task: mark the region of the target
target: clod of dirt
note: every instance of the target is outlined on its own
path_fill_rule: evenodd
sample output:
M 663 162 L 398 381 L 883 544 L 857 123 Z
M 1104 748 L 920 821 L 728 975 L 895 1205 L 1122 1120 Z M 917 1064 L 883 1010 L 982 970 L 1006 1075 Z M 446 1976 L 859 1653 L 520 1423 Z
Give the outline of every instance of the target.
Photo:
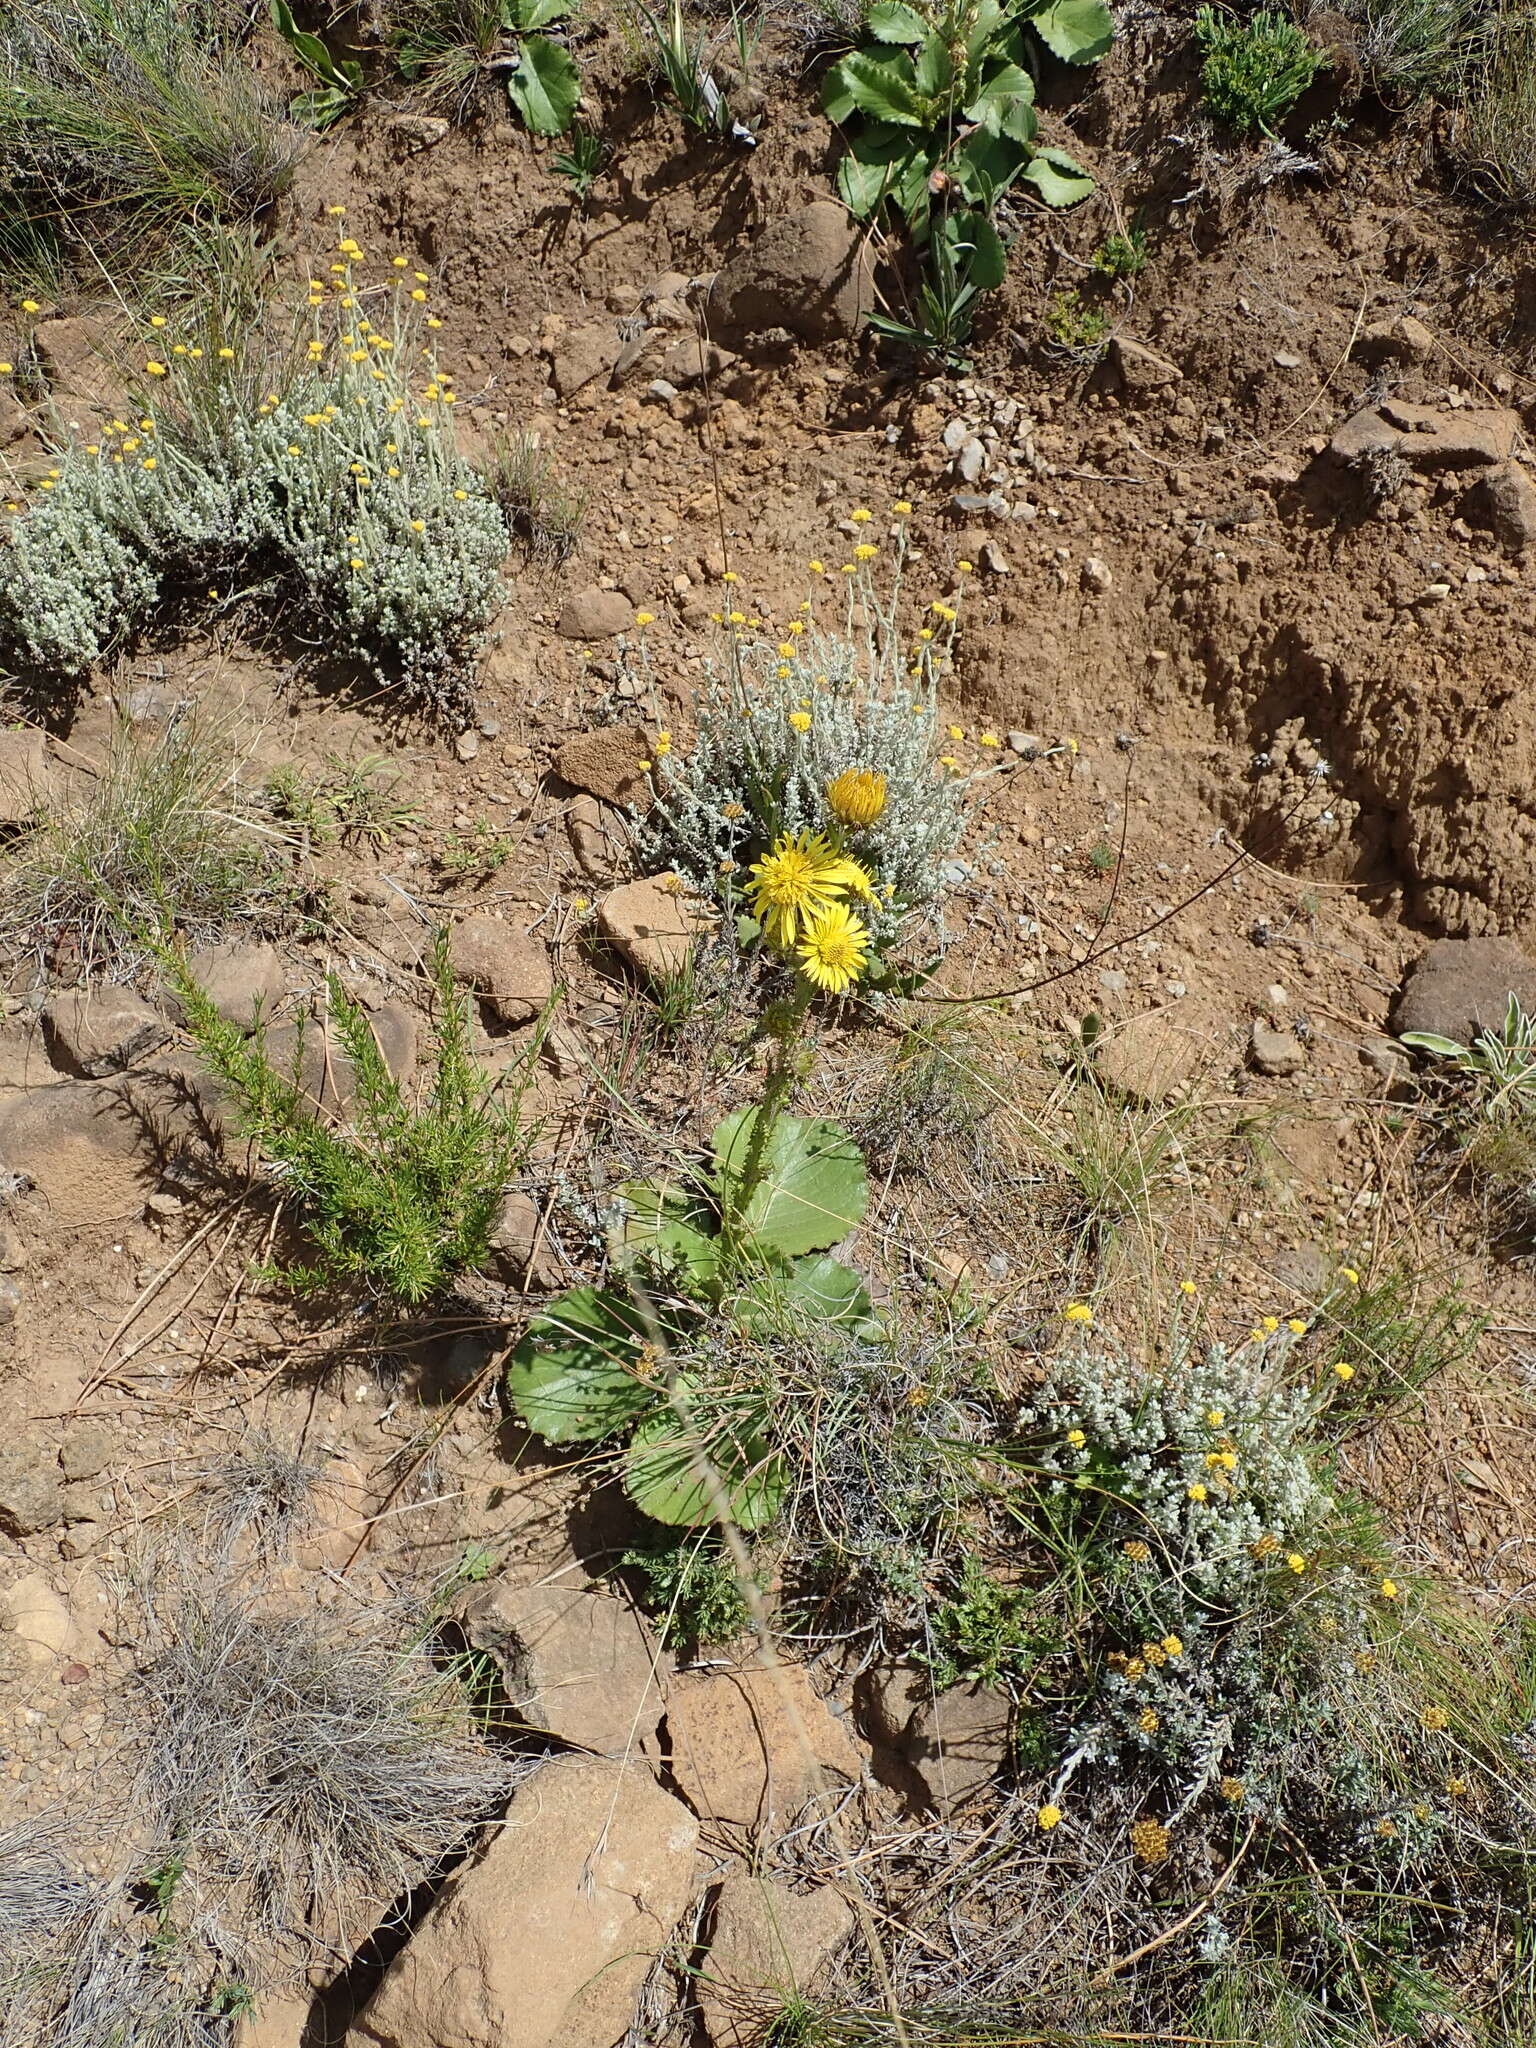
M 495 1018 L 506 1027 L 530 1022 L 538 1015 L 552 993 L 553 983 L 549 960 L 543 946 L 525 932 L 487 913 L 475 913 L 452 928 L 449 944 L 449 956 L 455 978 L 479 994 Z
M 45 738 L 41 731 L 27 730 L 0 731 L 0 831 L 12 831 L 27 827 L 46 809 L 50 792 L 49 764 Z
M 1423 362 L 1435 351 L 1434 336 L 1423 323 L 1409 314 L 1365 327 L 1351 351 L 1360 360 L 1372 365 L 1392 362 L 1408 365 Z
M 112 328 L 106 319 L 87 315 L 41 320 L 33 331 L 33 342 L 40 366 L 48 382 L 55 410 L 67 414 L 70 410 L 108 408 L 119 401 L 120 379 L 113 363 Z
M 49 1055 L 56 1069 L 83 1078 L 99 1078 L 129 1066 L 158 1047 L 169 1036 L 165 1020 L 129 989 L 107 986 L 93 991 L 71 990 L 53 997 L 43 1009 L 42 1024 Z
M 1506 1013 L 1510 995 L 1514 994 L 1528 1012 L 1536 1012 L 1536 963 L 1508 938 L 1443 939 L 1432 944 L 1407 973 L 1396 1007 L 1395 1027 L 1400 1034 L 1426 1032 L 1469 1044 L 1481 1030 L 1499 1030 Z
M 1147 346 L 1126 338 L 1116 337 L 1111 345 L 1111 361 L 1127 391 L 1138 396 L 1149 395 L 1182 381 L 1183 373 L 1176 364 Z
M 1267 1077 L 1287 1078 L 1301 1071 L 1306 1063 L 1305 1049 L 1293 1033 L 1275 1028 L 1257 1019 L 1251 1028 L 1249 1053 L 1250 1063 L 1256 1072 Z
M 1506 548 L 1517 552 L 1536 543 L 1536 486 L 1518 464 L 1511 462 L 1491 468 L 1472 485 L 1458 505 L 1458 514 L 1472 526 L 1488 529 Z
M 598 925 L 602 936 L 634 969 L 660 982 L 681 972 L 687 963 L 694 937 L 710 925 L 706 914 L 680 891 L 668 888 L 661 879 L 645 878 L 623 885 L 607 894 L 598 906 Z
M 623 350 L 623 342 L 614 321 L 605 320 L 586 323 L 564 334 L 551 350 L 551 372 L 557 396 L 564 403 L 599 378 L 611 374 Z
M 622 1756 L 654 1738 L 662 1710 L 662 1684 L 669 1665 L 640 1616 L 616 1595 L 565 1583 L 515 1587 L 499 1580 L 470 1594 L 459 1609 L 461 1625 L 471 1646 L 495 1657 L 506 1693 L 520 1719 L 574 1746 L 605 1755 Z
M 712 342 L 705 342 L 696 337 L 688 337 L 673 344 L 662 359 L 660 369 L 663 378 L 678 387 L 717 378 L 737 361 L 736 355 Z
M 633 609 L 623 591 L 603 591 L 595 587 L 571 594 L 563 603 L 557 623 L 557 631 L 565 637 L 577 640 L 611 638 L 626 630 L 633 622 Z
M 596 728 L 567 740 L 554 755 L 554 767 L 560 777 L 575 788 L 621 808 L 647 795 L 647 788 L 641 764 L 649 759 L 655 747 L 651 732 L 636 723 Z
M 771 1880 L 741 1873 L 727 1878 L 714 1897 L 714 1932 L 697 1980 L 699 2007 L 709 2048 L 749 2048 L 763 2039 L 763 2029 L 793 1994 L 805 1994 L 838 1946 L 852 1933 L 856 1917 L 837 1889 L 827 1884 L 811 1892 L 796 1892 Z
M 9 1588 L 4 1598 L 4 1611 L 10 1632 L 14 1634 L 29 1662 L 35 1665 L 52 1665 L 66 1654 L 75 1640 L 74 1625 L 68 1606 L 47 1580 L 37 1574 L 28 1574 Z
M 786 329 L 813 344 L 852 338 L 873 302 L 873 268 L 864 234 L 837 203 L 821 200 L 767 223 L 750 248 L 732 259 L 717 275 L 708 300 L 709 324 L 715 332 L 748 337 L 772 329 Z
M 645 1765 L 572 1758 L 554 1761 L 527 1781 L 481 1855 L 453 1876 L 347 2036 L 347 2048 L 435 2048 L 441 2042 L 508 2042 L 520 2048 L 589 2048 L 624 2036 L 653 1957 L 665 1946 L 691 1894 L 698 1824 L 683 1806 L 657 1785 Z

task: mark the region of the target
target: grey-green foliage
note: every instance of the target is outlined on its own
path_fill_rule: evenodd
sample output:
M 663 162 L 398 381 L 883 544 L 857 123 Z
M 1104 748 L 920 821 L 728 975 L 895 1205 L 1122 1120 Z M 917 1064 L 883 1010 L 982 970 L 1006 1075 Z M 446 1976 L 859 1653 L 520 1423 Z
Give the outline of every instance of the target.
M 942 866 L 960 841 L 967 815 L 966 778 L 941 767 L 933 676 L 922 661 L 918 676 L 907 675 L 894 622 L 879 618 L 862 633 L 851 623 L 842 631 L 814 626 L 781 644 L 751 639 L 734 644 L 722 669 L 714 671 L 695 704 L 696 737 L 687 752 L 667 754 L 654 768 L 655 805 L 638 827 L 642 858 L 671 867 L 729 907 L 739 905 L 750 865 L 783 833 L 826 830 L 831 822 L 826 786 L 845 769 L 863 769 L 885 775 L 885 808 L 872 826 L 847 831 L 846 849 L 872 872 L 879 900 L 859 912 L 878 935 L 888 935 L 904 913 L 931 905 L 943 886 Z M 804 732 L 791 721 L 809 716 Z
M 1284 118 L 1327 62 L 1326 56 L 1289 17 L 1261 10 L 1244 21 L 1206 5 L 1197 10 L 1195 36 L 1203 57 L 1201 80 L 1205 101 L 1213 114 L 1241 133 L 1274 136 L 1276 123 Z
M 139 388 L 124 402 L 128 420 L 61 444 L 50 476 L 10 524 L 9 545 L 0 549 L 0 653 L 12 663 L 78 676 L 145 619 L 163 585 L 173 580 L 227 594 L 230 579 L 273 568 L 333 652 L 353 655 L 408 694 L 443 709 L 463 701 L 469 664 L 500 594 L 508 525 L 479 478 L 457 453 L 450 412 L 429 367 L 423 388 L 411 382 L 421 329 L 414 305 L 400 293 L 381 346 L 359 351 L 340 303 L 319 312 L 310 343 L 291 336 L 269 345 L 214 309 L 203 323 L 151 333 Z
M 57 235 L 109 254 L 114 267 L 138 270 L 171 231 L 194 220 L 246 218 L 272 203 L 285 187 L 304 143 L 238 47 L 250 25 L 245 10 L 225 0 L 13 0 L 0 17 L 0 148 L 12 201 L 23 218 L 50 220 Z
M 311 1262 L 285 1268 L 279 1277 L 302 1295 L 355 1290 L 410 1308 L 420 1307 L 486 1258 L 490 1228 L 507 1183 L 525 1159 L 534 1133 L 520 1119 L 522 1095 L 533 1076 L 538 1034 L 524 1056 L 519 1074 L 499 1092 L 470 1052 L 468 1001 L 456 989 L 443 935 L 434 948 L 432 971 L 437 993 L 429 1081 L 420 1099 L 413 1099 L 384 1062 L 366 1014 L 334 977 L 330 985 L 330 1008 L 356 1097 L 349 1123 L 318 1114 L 298 1079 L 271 1059 L 260 1032 L 251 1040 L 221 1017 L 178 954 L 161 956 L 204 1059 L 232 1096 L 237 1126 L 264 1156 L 311 1250 Z

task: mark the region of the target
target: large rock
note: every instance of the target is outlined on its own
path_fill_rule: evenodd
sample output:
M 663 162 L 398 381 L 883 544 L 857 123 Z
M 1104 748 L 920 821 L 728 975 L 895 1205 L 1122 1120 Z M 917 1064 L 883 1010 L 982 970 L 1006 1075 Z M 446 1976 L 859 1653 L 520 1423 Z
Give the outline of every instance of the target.
M 853 337 L 873 303 L 873 268 L 866 234 L 839 205 L 824 199 L 767 223 L 749 249 L 734 258 L 717 274 L 708 302 L 712 330 L 745 337 L 769 329 L 785 329 L 815 344 Z
M 1486 470 L 1463 496 L 1457 508 L 1460 516 L 1475 526 L 1489 530 L 1508 549 L 1517 552 L 1536 543 L 1536 485 L 1518 464 L 1510 461 Z
M 557 395 L 562 401 L 569 399 L 599 378 L 611 373 L 622 351 L 623 344 L 614 321 L 607 320 L 582 324 L 565 334 L 551 349 L 551 372 Z
M 170 1034 L 163 1018 L 130 990 L 112 985 L 89 989 L 75 989 L 55 995 L 43 1009 L 42 1026 L 51 1061 L 58 1069 L 79 1077 L 98 1078 L 127 1067 L 159 1047 Z
M 1484 467 L 1509 462 L 1520 431 L 1520 416 L 1507 408 L 1442 410 L 1391 400 L 1361 409 L 1336 430 L 1329 445 L 1336 458 L 1354 464 L 1376 450 L 1395 454 L 1415 469 L 1427 472 Z
M 667 1716 L 675 1781 L 695 1811 L 710 1821 L 765 1840 L 776 1839 L 806 1803 L 824 1791 L 834 1792 L 864 1776 L 864 1762 L 843 1722 L 834 1715 L 798 1665 L 771 1670 L 755 1666 L 736 1671 L 680 1674 L 668 1689 Z
M 187 968 L 206 993 L 221 1018 L 249 1032 L 259 1020 L 270 1019 L 287 992 L 287 979 L 281 956 L 271 944 L 252 941 L 231 941 L 197 950 L 188 957 Z
M 279 1995 L 262 1995 L 253 2010 L 237 2022 L 233 2048 L 304 2048 L 314 2014 L 314 1999 Z
M 656 981 L 664 981 L 686 968 L 694 937 L 712 926 L 712 916 L 680 887 L 669 887 L 666 878 L 644 878 L 623 885 L 604 896 L 598 905 L 598 925 L 601 935 L 634 968 Z
M 524 931 L 488 913 L 478 911 L 452 927 L 448 953 L 455 977 L 482 997 L 494 1016 L 505 1026 L 524 1024 L 537 1017 L 553 993 L 553 977 L 544 945 Z
M 1137 1014 L 1105 1035 L 1094 1048 L 1094 1065 L 1101 1079 L 1117 1092 L 1146 1103 L 1158 1104 L 1182 1093 L 1211 1055 L 1214 1037 L 1211 1021 L 1204 1013 L 1188 1011 L 1181 1005 Z
M 698 1822 L 641 1767 L 581 1758 L 553 1761 L 525 1784 L 483 1852 L 451 1878 L 347 2036 L 347 2048 L 611 2048 L 626 2035 L 645 1976 L 672 1934 L 693 1888 Z
M 630 601 L 622 591 L 593 587 L 571 594 L 564 600 L 557 621 L 557 631 L 564 637 L 583 641 L 611 638 L 625 631 L 633 622 L 634 612 Z
M 33 824 L 46 809 L 50 793 L 49 761 L 44 734 L 31 729 L 0 730 L 0 831 L 13 832 Z
M 508 1697 L 526 1724 L 554 1733 L 568 1744 L 606 1755 L 627 1755 L 655 1734 L 663 1706 L 661 1686 L 667 1662 L 641 1619 L 620 1597 L 577 1585 L 546 1583 L 518 1589 L 499 1580 L 473 1592 L 460 1607 L 460 1622 L 471 1645 L 494 1656 Z
M 0 1171 L 21 1176 L 45 1208 L 52 1227 L 65 1230 L 122 1220 L 140 1213 L 146 1194 L 159 1176 L 155 1157 L 158 1102 L 145 1102 L 123 1081 L 68 1081 L 27 1091 L 0 1107 Z
M 1528 1014 L 1536 1014 L 1536 963 L 1509 939 L 1494 937 L 1436 940 L 1409 970 L 1397 1002 L 1394 1022 L 1397 1033 L 1428 1032 L 1468 1044 L 1483 1029 L 1497 1031 L 1502 1025 L 1511 993 L 1516 996 Z
M 591 729 L 564 742 L 555 753 L 553 765 L 558 775 L 573 787 L 618 807 L 645 800 L 649 793 L 641 763 L 650 761 L 654 743 L 648 728 L 637 724 L 619 724 Z
M 962 1683 L 936 1691 L 930 1672 L 910 1665 L 875 1667 L 861 1684 L 860 1695 L 869 1735 L 888 1749 L 909 1776 L 908 1789 L 916 1803 L 946 1814 L 958 1809 L 995 1778 L 1010 1755 L 1011 1705 L 1003 1692 L 981 1684 Z
M 808 1993 L 833 1952 L 852 1931 L 856 1917 L 845 1899 L 831 1885 L 803 1893 L 763 1878 L 740 1873 L 728 1877 L 715 1895 L 711 1944 L 694 1982 L 709 2048 L 757 2048 L 766 2026 L 792 1996 Z
M 0 1532 L 13 1537 L 26 1537 L 56 1526 L 64 1517 L 66 1503 L 59 1472 L 53 1458 L 36 1442 L 13 1442 L 0 1446 Z

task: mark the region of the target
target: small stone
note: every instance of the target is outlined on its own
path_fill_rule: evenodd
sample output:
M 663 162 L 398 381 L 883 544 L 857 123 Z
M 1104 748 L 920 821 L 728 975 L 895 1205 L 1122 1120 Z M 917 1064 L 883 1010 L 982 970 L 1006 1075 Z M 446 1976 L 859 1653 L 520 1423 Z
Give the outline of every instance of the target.
M 974 438 L 966 442 L 957 459 L 956 468 L 964 482 L 973 486 L 979 481 L 986 466 L 985 452 L 981 442 Z
M 1504 547 L 1516 553 L 1536 543 L 1536 485 L 1518 464 L 1511 462 L 1488 469 L 1462 498 L 1458 506 L 1459 515 L 1473 525 L 1490 530 Z
M 664 1707 L 662 1684 L 669 1666 L 640 1614 L 620 1595 L 561 1580 L 519 1587 L 499 1579 L 466 1594 L 457 1612 L 470 1647 L 486 1651 L 498 1665 L 506 1695 L 525 1725 L 555 1734 L 564 1742 L 595 1754 L 628 1755 L 654 1735 Z
M 170 1033 L 165 1020 L 129 988 L 104 986 L 93 989 L 74 989 L 51 998 L 41 1014 L 44 1037 L 53 1065 L 65 1073 L 94 1079 L 126 1068 L 161 1045 Z
M 502 1025 L 513 1026 L 529 1022 L 539 1015 L 553 992 L 553 979 L 545 946 L 525 932 L 487 913 L 475 913 L 453 926 L 449 940 L 449 957 L 456 979 L 475 990 Z
M 117 1450 L 117 1436 L 111 1427 L 103 1422 L 87 1419 L 70 1425 L 59 1453 L 59 1461 L 66 1481 L 76 1482 L 94 1478 L 112 1462 Z
M 608 376 L 618 361 L 623 346 L 616 327 L 610 320 L 583 324 L 562 337 L 552 349 L 552 378 L 558 398 L 564 402 L 599 378 Z
M 662 981 L 681 972 L 689 959 L 694 938 L 713 924 L 712 915 L 680 888 L 669 888 L 660 878 L 642 878 L 607 893 L 598 906 L 598 926 L 602 936 L 633 967 L 655 980 Z
M 1176 364 L 1145 345 L 1117 336 L 1111 342 L 1111 361 L 1127 391 L 1134 394 L 1150 394 L 1183 380 L 1182 373 Z
M 717 378 L 736 363 L 737 356 L 713 342 L 705 342 L 694 334 L 674 343 L 664 356 L 660 365 L 662 376 L 677 388 Z
M 458 734 L 454 741 L 454 754 L 461 763 L 469 763 L 478 758 L 481 750 L 481 737 L 474 729 L 466 729 Z
M 446 117 L 403 113 L 390 116 L 385 124 L 389 132 L 414 153 L 440 144 L 451 133 L 451 124 Z
M 1279 1078 L 1289 1077 L 1300 1071 L 1306 1063 L 1305 1049 L 1292 1032 L 1276 1029 L 1256 1019 L 1251 1028 L 1249 1053 L 1251 1063 L 1259 1074 Z
M 996 577 L 1006 577 L 1012 573 L 1009 563 L 995 543 L 989 540 L 984 542 L 978 553 L 979 564 L 985 572 Z
M 1101 557 L 1089 556 L 1083 562 L 1080 572 L 1080 583 L 1083 590 L 1106 595 L 1114 583 L 1112 573 Z
M 958 455 L 973 436 L 969 422 L 962 418 L 956 418 L 947 423 L 941 435 L 941 442 L 946 452 L 952 455 Z
M 1277 367 L 1288 370 L 1299 369 L 1302 365 L 1302 358 L 1290 352 L 1276 352 L 1272 358 Z
M 527 1284 L 539 1288 L 558 1286 L 561 1270 L 550 1252 L 539 1206 L 529 1195 L 515 1189 L 504 1195 L 488 1235 L 489 1269 L 493 1276 L 511 1285 Z
M 1031 759 L 1037 758 L 1045 749 L 1045 743 L 1041 736 L 1027 731 L 1011 730 L 1006 735 L 1006 742 L 1011 751 L 1022 758 Z
M 633 608 L 622 590 L 605 591 L 595 586 L 567 596 L 558 615 L 557 631 L 566 638 L 584 641 L 615 637 L 631 626 L 633 621 Z

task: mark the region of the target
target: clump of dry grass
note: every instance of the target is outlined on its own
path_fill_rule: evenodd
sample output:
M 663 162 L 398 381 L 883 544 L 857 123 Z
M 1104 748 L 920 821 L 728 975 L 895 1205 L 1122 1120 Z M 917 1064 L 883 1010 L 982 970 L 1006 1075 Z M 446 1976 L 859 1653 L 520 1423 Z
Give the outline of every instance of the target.
M 296 1609 L 280 1606 L 260 1584 L 245 1584 L 179 1556 L 157 1571 L 157 1584 L 142 1594 L 150 1650 L 140 1676 L 146 1708 L 138 1805 L 184 1861 L 188 1885 L 255 1944 L 302 1962 L 317 1944 L 352 1945 L 486 1818 L 502 1809 L 526 1765 L 498 1754 L 473 1734 L 461 1691 L 425 1654 L 423 1615 L 407 1603 Z
M 225 1456 L 210 1464 L 203 1475 L 204 1523 L 214 1553 L 227 1556 L 247 1536 L 259 1557 L 279 1557 L 315 1519 L 315 1495 L 324 1478 L 324 1464 L 286 1449 L 265 1432 L 254 1428 Z

